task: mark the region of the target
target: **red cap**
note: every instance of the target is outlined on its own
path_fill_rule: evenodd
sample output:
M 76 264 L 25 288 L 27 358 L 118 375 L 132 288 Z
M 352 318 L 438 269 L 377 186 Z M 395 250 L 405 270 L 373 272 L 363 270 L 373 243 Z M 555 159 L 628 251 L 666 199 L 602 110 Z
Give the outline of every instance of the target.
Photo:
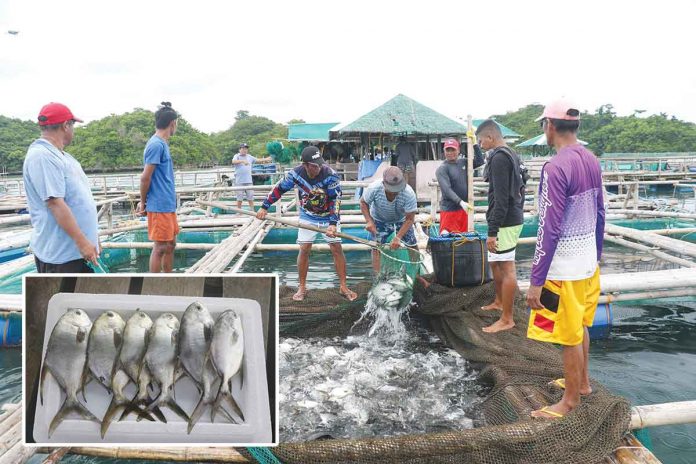
M 39 125 L 42 126 L 58 124 L 71 120 L 82 123 L 83 121 L 75 117 L 68 107 L 60 103 L 56 103 L 52 102 L 44 106 L 41 110 L 38 117 Z
M 444 141 L 444 149 L 450 148 L 454 148 L 458 150 L 459 150 L 460 146 L 459 142 L 456 139 L 450 138 Z

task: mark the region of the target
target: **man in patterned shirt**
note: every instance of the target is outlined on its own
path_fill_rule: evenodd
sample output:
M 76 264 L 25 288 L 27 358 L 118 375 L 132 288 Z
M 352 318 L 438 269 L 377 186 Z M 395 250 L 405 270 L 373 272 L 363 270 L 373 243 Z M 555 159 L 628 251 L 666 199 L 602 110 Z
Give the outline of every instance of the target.
M 530 287 L 527 294 L 527 303 L 531 309 L 528 328 L 528 338 L 563 345 L 564 378 L 554 380 L 552 384 L 565 389 L 562 399 L 557 403 L 532 412 L 533 417 L 558 418 L 573 410 L 580 402 L 580 396 L 592 393 L 588 373 L 589 337 L 587 327 L 592 325 L 600 291 L 598 263 L 601 257 L 605 219 L 601 167 L 595 155 L 578 143 L 576 136 L 579 125 L 579 109 L 565 100 L 559 100 L 546 106 L 540 120 L 549 145 L 554 147 L 557 153 L 542 168 L 539 190 L 539 224 L 536 248 L 532 264 Z
M 309 145 L 301 153 L 302 164 L 290 171 L 286 175 L 274 188 L 263 203 L 256 216 L 260 220 L 264 219 L 270 206 L 281 198 L 285 192 L 297 187 L 299 199 L 299 222 L 323 228 L 327 231 L 323 236 L 325 241 L 329 244 L 333 257 L 340 284 L 339 292 L 350 301 L 357 299 L 357 294 L 346 286 L 346 263 L 341 244 L 341 239 L 334 234 L 340 230 L 339 206 L 341 194 L 340 180 L 335 171 L 325 164 L 319 148 Z M 299 289 L 292 298 L 296 301 L 302 301 L 307 293 L 306 284 L 311 248 L 318 233 L 299 227 L 297 242 L 301 247 L 298 257 Z

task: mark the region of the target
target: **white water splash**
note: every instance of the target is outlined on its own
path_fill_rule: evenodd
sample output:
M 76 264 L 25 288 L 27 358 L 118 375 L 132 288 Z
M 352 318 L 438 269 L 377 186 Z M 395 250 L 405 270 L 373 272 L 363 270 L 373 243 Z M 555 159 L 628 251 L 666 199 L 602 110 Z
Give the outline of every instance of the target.
M 280 440 L 285 441 L 311 440 L 321 436 L 329 436 L 337 438 L 383 436 L 465 429 L 473 426 L 473 418 L 477 417 L 480 387 L 475 381 L 476 375 L 465 360 L 455 352 L 446 348 L 435 338 L 423 339 L 408 330 L 396 340 L 363 335 L 329 339 L 282 339 L 279 347 L 280 369 L 279 401 L 280 405 Z

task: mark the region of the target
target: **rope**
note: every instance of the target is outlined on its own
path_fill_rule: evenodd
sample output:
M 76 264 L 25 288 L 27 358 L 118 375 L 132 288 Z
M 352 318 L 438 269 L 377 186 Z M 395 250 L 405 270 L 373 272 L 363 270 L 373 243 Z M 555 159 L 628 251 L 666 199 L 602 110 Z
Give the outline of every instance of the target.
M 407 264 L 420 265 L 424 263 L 426 258 L 422 258 L 418 261 L 403 260 L 390 255 L 385 251 L 381 248 L 374 248 L 379 252 L 385 257 L 396 262 Z M 422 252 L 419 251 L 421 250 L 417 250 L 420 256 L 421 255 L 422 257 Z

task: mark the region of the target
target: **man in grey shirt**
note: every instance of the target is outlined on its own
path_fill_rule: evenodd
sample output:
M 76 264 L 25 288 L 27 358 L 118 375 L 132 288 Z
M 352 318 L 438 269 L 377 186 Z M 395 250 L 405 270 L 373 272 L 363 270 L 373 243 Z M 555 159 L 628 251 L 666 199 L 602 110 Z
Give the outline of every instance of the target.
M 468 190 L 467 159 L 460 156 L 460 144 L 456 139 L 450 138 L 444 142 L 445 162 L 436 169 L 436 175 L 442 195 L 440 203 L 440 234 L 467 232 L 468 224 L 468 212 L 473 213 L 473 204 L 467 204 Z M 473 168 L 475 169 L 484 164 L 483 154 L 480 149 L 475 145 L 474 152 Z
M 417 157 L 415 147 L 412 143 L 407 142 L 405 137 L 401 136 L 395 150 L 397 157 L 397 166 L 400 168 L 407 183 L 415 192 L 416 188 L 416 183 L 415 166 L 417 162 Z
M 242 143 L 239 148 L 239 152 L 233 157 L 232 164 L 235 165 L 235 186 L 253 186 L 252 175 L 252 165 L 257 162 L 261 163 L 273 161 L 270 157 L 262 158 L 256 158 L 248 153 L 249 146 L 245 143 Z M 251 211 L 254 212 L 254 189 L 236 190 L 237 208 L 242 209 L 242 201 L 245 197 L 248 202 Z

